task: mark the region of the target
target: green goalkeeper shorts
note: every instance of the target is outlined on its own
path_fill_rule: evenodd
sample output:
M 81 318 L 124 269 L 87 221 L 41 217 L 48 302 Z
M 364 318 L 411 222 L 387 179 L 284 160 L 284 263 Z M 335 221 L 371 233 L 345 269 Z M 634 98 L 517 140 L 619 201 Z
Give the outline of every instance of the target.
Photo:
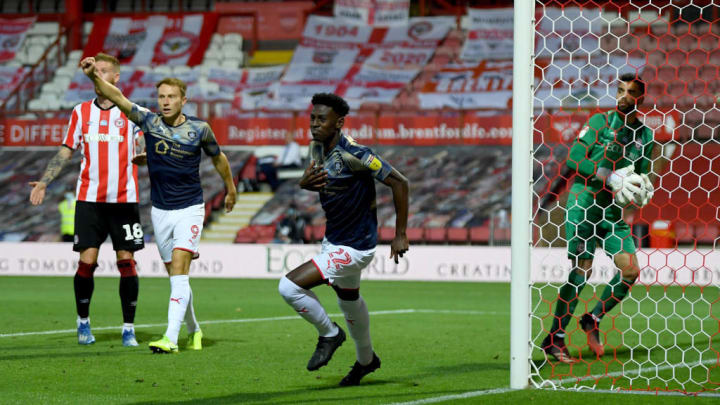
M 568 256 L 571 260 L 578 259 L 593 259 L 596 248 L 599 242 L 606 253 L 611 257 L 619 253 L 625 253 L 634 254 L 637 250 L 631 234 L 630 226 L 622 219 L 615 222 L 592 216 L 586 216 L 586 210 L 576 205 L 568 208 L 566 226 L 566 237 L 568 248 Z

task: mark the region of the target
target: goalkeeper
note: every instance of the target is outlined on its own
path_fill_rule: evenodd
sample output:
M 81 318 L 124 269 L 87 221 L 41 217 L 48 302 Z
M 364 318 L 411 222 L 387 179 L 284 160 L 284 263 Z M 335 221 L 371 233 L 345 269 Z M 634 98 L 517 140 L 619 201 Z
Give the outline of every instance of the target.
M 652 132 L 636 117 L 637 107 L 642 104 L 645 91 L 644 82 L 634 72 L 619 77 L 616 99 L 618 108 L 609 112 L 594 114 L 583 128 L 571 148 L 567 162 L 569 169 L 576 175 L 567 200 L 566 238 L 568 242 L 568 255 L 573 265 L 567 281 L 560 289 L 550 332 L 541 344 L 544 352 L 563 364 L 576 362 L 570 355 L 564 341 L 566 328 L 573 316 L 579 296 L 592 272 L 592 263 L 596 246 L 600 244 L 619 270 L 605 288 L 593 310 L 580 318 L 580 325 L 587 335 L 588 346 L 598 357 L 604 355 L 604 348 L 599 338 L 599 325 L 604 315 L 611 311 L 627 294 L 640 273 L 630 226 L 623 220 L 623 208 L 643 207 L 651 199 L 654 192 L 652 182 L 648 177 L 654 142 Z

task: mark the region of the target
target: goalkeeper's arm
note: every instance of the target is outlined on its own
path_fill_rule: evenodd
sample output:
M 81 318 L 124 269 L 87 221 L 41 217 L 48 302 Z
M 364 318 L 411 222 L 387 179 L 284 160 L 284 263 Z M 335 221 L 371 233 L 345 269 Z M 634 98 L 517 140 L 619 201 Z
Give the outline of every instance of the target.
M 597 129 L 590 126 L 592 118 L 579 134 L 577 139 L 573 144 L 570 150 L 567 165 L 571 170 L 576 172 L 583 177 L 590 178 L 596 174 L 598 162 L 590 159 L 591 151 L 597 144 Z

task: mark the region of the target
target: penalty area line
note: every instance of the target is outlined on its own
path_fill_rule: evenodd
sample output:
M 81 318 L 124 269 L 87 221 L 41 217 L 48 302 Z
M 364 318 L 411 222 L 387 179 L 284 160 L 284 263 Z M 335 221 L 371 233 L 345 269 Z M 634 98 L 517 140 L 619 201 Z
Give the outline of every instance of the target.
M 369 312 L 370 315 L 376 316 L 381 315 L 438 313 L 443 314 L 474 315 L 497 315 L 502 313 L 487 311 L 457 310 L 410 309 L 400 309 L 396 310 L 382 310 Z M 199 325 L 216 324 L 245 323 L 293 320 L 298 320 L 303 319 L 296 315 L 286 316 L 255 318 L 232 319 L 200 321 Z M 77 329 L 64 329 L 60 330 L 55 330 L 24 332 L 8 333 L 0 334 L 0 338 L 60 334 L 71 333 L 75 333 Z M 167 323 L 158 323 L 154 324 L 136 324 L 135 329 L 167 326 Z M 93 331 L 104 330 L 119 330 L 123 327 L 120 325 L 114 326 L 91 327 Z M 339 313 L 327 314 L 332 317 L 340 317 L 345 315 Z

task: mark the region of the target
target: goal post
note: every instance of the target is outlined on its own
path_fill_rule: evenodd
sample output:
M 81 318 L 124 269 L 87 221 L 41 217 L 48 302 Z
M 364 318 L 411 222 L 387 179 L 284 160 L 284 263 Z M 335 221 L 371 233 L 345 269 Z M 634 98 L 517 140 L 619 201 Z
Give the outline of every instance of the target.
M 533 104 L 533 69 L 534 9 L 534 0 L 514 0 L 513 104 L 512 183 L 511 274 L 511 343 L 510 386 L 516 390 L 528 387 L 530 342 L 530 296 L 529 292 L 531 263 L 530 259 L 531 243 L 531 209 L 532 185 L 531 168 L 533 152 L 532 146 Z
M 620 391 L 628 390 L 720 396 L 720 250 L 720 167 L 720 6 L 709 0 L 652 0 L 599 3 L 591 0 L 514 0 L 514 36 L 512 181 L 511 388 L 590 389 Z M 594 223 L 592 236 L 576 234 L 577 252 L 588 252 L 595 246 L 591 275 L 576 282 L 578 293 L 568 298 L 568 277 L 572 269 L 568 253 L 566 205 L 572 189 L 578 199 L 576 173 L 567 166 L 570 151 L 591 115 L 615 111 L 618 78 L 626 72 L 640 76 L 645 85 L 645 101 L 636 115 L 652 134 L 653 153 L 649 155 L 656 194 L 645 207 L 623 210 L 623 224 L 629 225 L 629 235 L 617 237 L 631 242 L 640 272 L 636 279 L 623 277 L 612 255 L 606 232 L 618 232 L 615 224 L 602 231 Z M 566 364 L 545 356 L 543 339 L 560 331 L 574 364 Z M 581 317 L 595 315 L 599 340 L 604 346 L 603 356 L 591 351 Z M 638 138 L 619 140 L 622 127 L 604 126 L 617 136 L 614 142 L 625 146 L 638 143 Z M 627 283 L 625 290 L 613 288 L 612 279 Z M 583 208 L 583 221 L 588 222 L 590 206 Z M 555 315 L 559 304 L 566 308 L 566 315 Z M 622 241 L 620 253 L 630 253 L 628 246 Z M 603 309 L 612 300 L 611 311 Z M 607 159 L 609 143 L 604 146 Z

